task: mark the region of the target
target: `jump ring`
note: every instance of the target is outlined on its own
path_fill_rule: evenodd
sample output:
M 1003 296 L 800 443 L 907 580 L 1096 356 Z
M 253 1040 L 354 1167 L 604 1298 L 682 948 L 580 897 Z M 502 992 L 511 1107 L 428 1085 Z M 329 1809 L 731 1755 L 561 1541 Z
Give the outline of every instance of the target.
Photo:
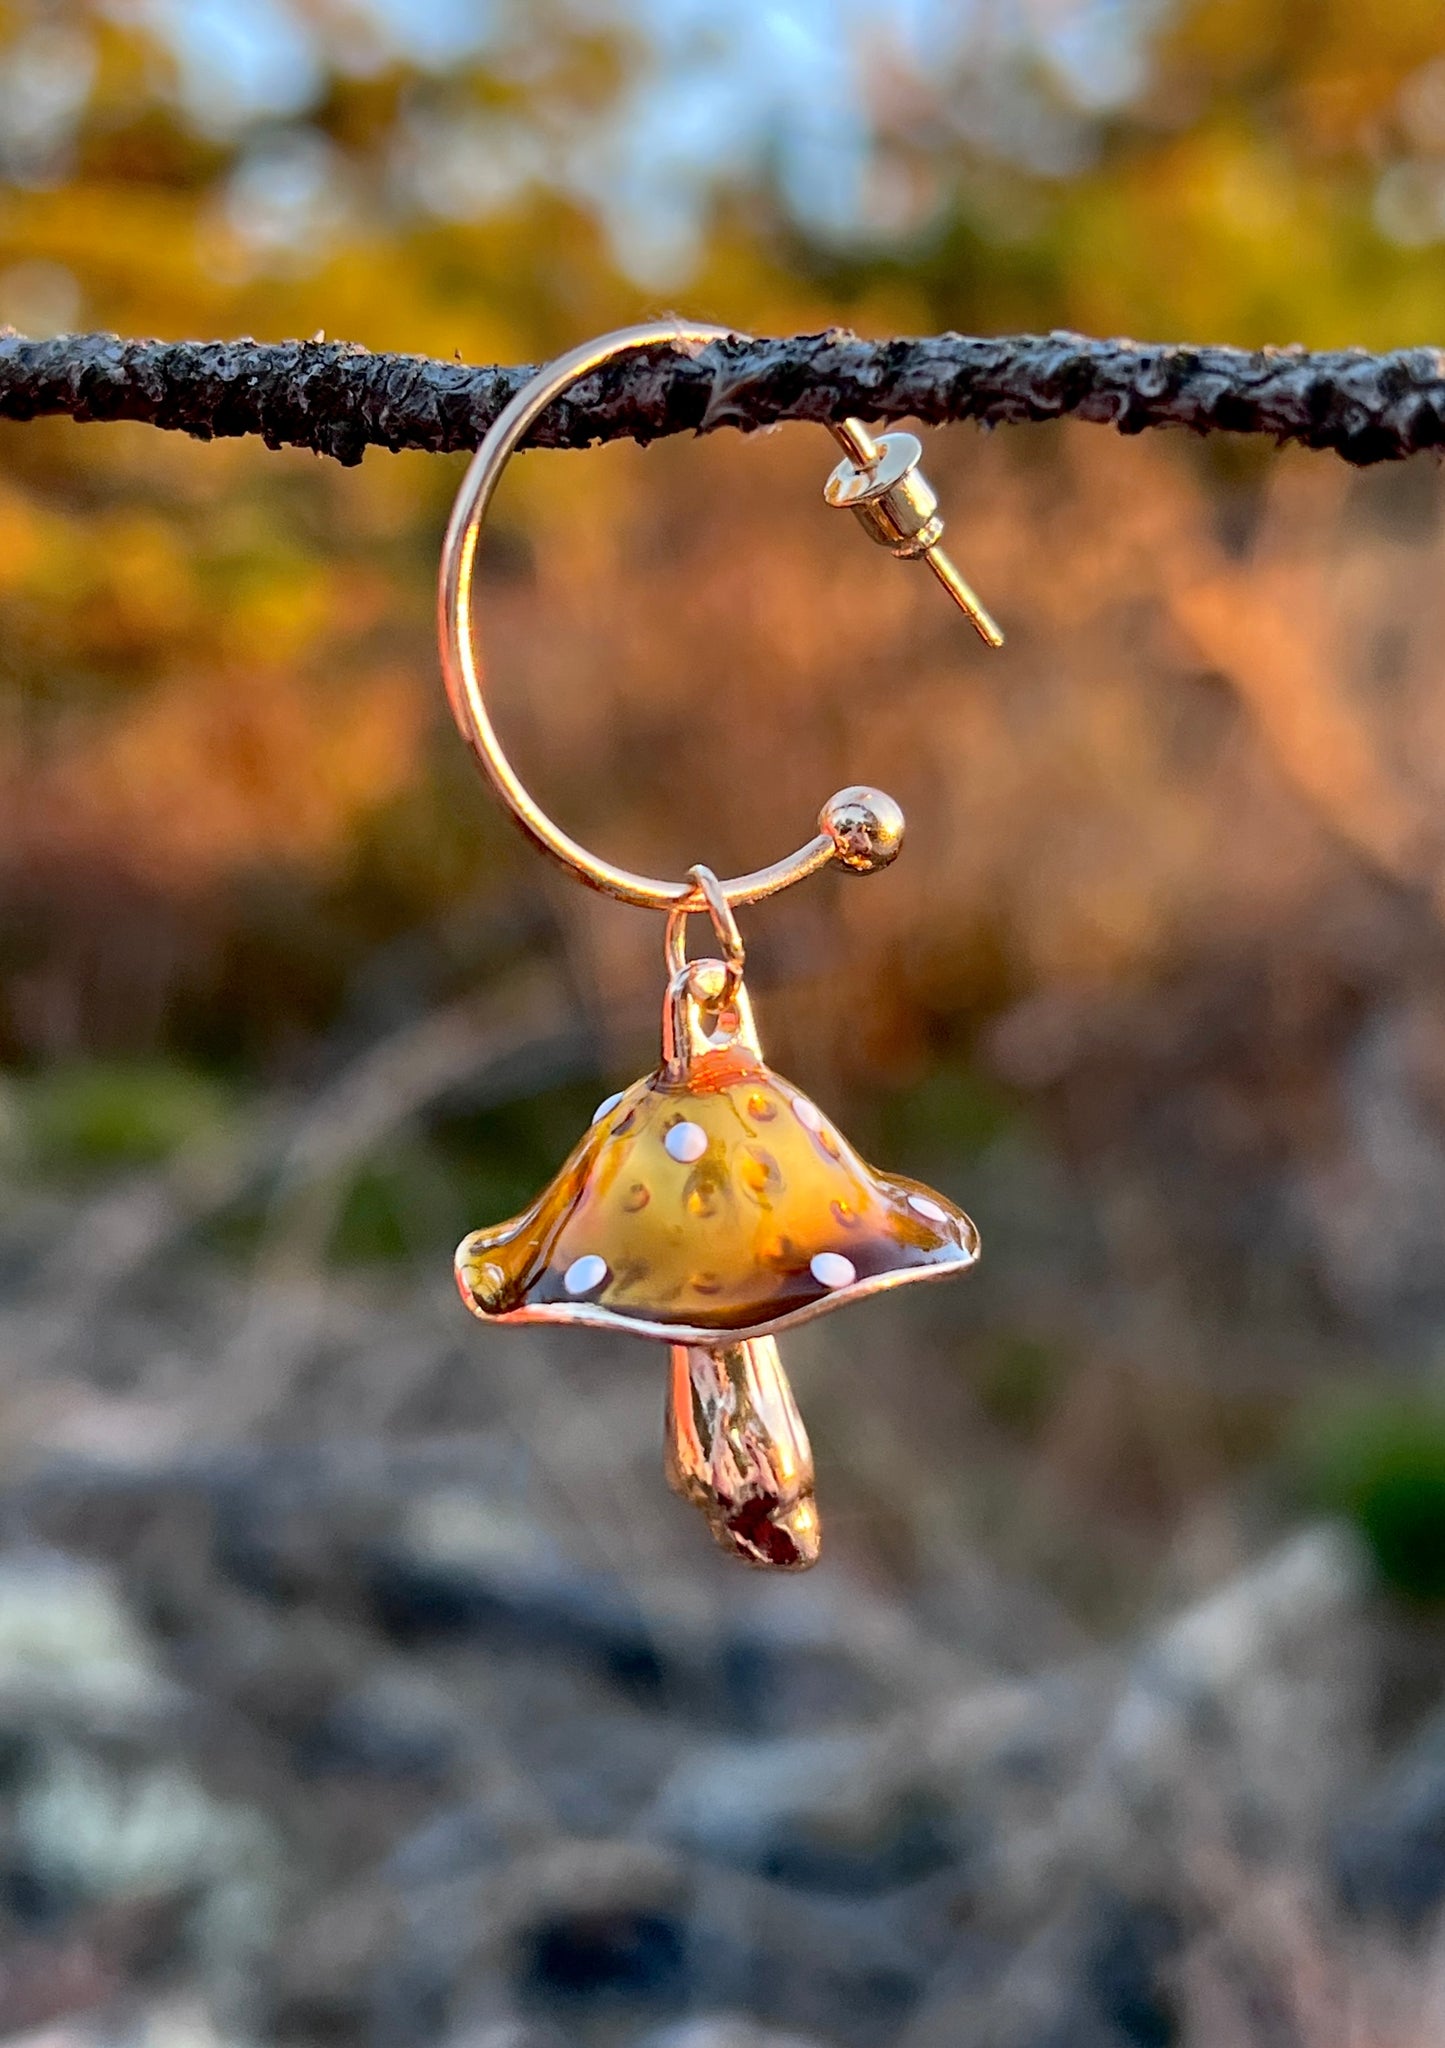
M 665 951 L 669 976 L 675 975 L 687 964 L 686 945 L 686 924 L 689 916 L 702 909 L 707 911 L 720 947 L 726 971 L 726 981 L 721 1000 L 730 1002 L 741 981 L 745 958 L 745 949 L 732 907 L 722 883 L 710 868 L 702 864 L 696 864 L 687 871 L 701 902 L 689 897 L 668 912 L 665 936 Z

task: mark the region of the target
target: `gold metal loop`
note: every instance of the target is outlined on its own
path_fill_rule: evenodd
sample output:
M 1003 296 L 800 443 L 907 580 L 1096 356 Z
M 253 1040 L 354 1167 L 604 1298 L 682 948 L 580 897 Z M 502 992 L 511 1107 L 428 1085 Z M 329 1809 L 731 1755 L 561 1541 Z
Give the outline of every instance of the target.
M 694 913 L 705 909 L 709 915 L 727 973 L 727 982 L 722 1001 L 730 1001 L 740 981 L 745 963 L 745 950 L 733 911 L 722 884 L 711 869 L 699 863 L 688 870 L 697 901 L 684 901 L 670 910 L 667 920 L 664 945 L 669 977 L 674 977 L 687 965 L 686 930 L 688 918 Z
M 515 395 L 490 428 L 469 465 L 456 499 L 444 541 L 439 588 L 439 634 L 443 672 L 454 720 L 489 782 L 533 844 L 593 888 L 620 901 L 669 911 L 697 897 L 697 884 L 669 882 L 640 875 L 592 854 L 558 827 L 524 787 L 504 752 L 487 708 L 472 628 L 475 559 L 481 527 L 504 468 L 520 439 L 548 405 L 579 379 L 628 350 L 665 346 L 694 351 L 736 333 L 726 327 L 669 320 L 626 328 L 581 345 L 544 367 Z M 826 827 L 786 859 L 718 885 L 727 903 L 737 905 L 761 900 L 818 871 L 834 857 L 838 845 Z
M 662 1035 L 663 1067 L 672 1080 L 684 1080 L 698 1061 L 715 1052 L 737 1047 L 761 1060 L 761 1051 L 748 993 L 740 975 L 729 986 L 730 970 L 723 961 L 703 959 L 688 962 L 670 978 L 663 1009 Z

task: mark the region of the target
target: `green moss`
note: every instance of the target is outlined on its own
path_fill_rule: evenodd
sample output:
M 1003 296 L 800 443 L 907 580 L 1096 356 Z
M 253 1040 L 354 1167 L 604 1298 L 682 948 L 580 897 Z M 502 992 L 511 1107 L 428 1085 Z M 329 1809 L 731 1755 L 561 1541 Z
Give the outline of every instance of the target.
M 332 1259 L 343 1264 L 383 1264 L 404 1262 L 418 1250 L 418 1238 L 428 1216 L 438 1207 L 434 1171 L 427 1172 L 428 1163 L 412 1157 L 366 1168 L 355 1176 L 344 1198 L 329 1248 Z
M 1347 1515 L 1360 1530 L 1386 1583 L 1408 1599 L 1432 1603 L 1445 1600 L 1445 1396 L 1409 1394 L 1352 1398 L 1307 1421 L 1297 1447 L 1298 1467 L 1311 1504 Z
M 1064 1362 L 1053 1348 L 1035 1337 L 1017 1334 L 1000 1335 L 990 1348 L 975 1386 L 980 1404 L 990 1419 L 1003 1429 L 1027 1438 L 1034 1436 L 1047 1420 L 1057 1401 L 1065 1369 Z
M 548 1184 L 587 1127 L 603 1085 L 592 1080 L 561 1086 L 471 1113 L 439 1116 L 429 1131 L 388 1146 L 384 1156 L 365 1160 L 349 1185 L 329 1251 L 339 1263 L 397 1263 L 410 1259 L 436 1259 L 438 1245 L 449 1249 L 469 1230 L 501 1220 L 526 1206 Z
M 216 1080 L 180 1063 L 164 1061 L 89 1061 L 61 1066 L 21 1083 L 16 1092 L 17 1136 L 28 1162 L 40 1172 L 98 1172 L 161 1162 L 186 1145 L 223 1129 L 231 1106 L 230 1093 Z
M 936 1160 L 967 1160 L 977 1157 L 1019 1122 L 1019 1106 L 994 1084 L 968 1066 L 946 1066 L 887 1099 L 880 1112 L 881 1154 L 892 1167 L 924 1165 Z
M 505 1218 L 526 1206 L 547 1186 L 588 1128 L 598 1101 L 617 1083 L 588 1076 L 471 1111 L 452 1112 L 435 1119 L 430 1135 L 461 1189 L 467 1212 L 462 1229 L 473 1229 Z

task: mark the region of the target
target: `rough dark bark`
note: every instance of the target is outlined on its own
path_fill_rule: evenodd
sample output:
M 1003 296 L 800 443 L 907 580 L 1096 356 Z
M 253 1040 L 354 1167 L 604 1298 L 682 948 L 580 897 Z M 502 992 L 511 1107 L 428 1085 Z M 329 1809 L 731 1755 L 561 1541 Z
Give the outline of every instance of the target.
M 1335 452 L 1356 465 L 1393 460 L 1445 444 L 1445 352 L 1424 347 L 1382 355 L 1283 348 L 1262 351 L 1094 340 L 1070 333 L 982 339 L 953 335 L 872 342 L 832 329 L 822 334 L 717 343 L 694 355 L 664 348 L 623 360 L 581 382 L 539 422 L 533 444 L 568 447 L 731 426 L 748 431 L 789 419 L 824 423 L 852 413 L 868 419 L 974 420 L 986 425 L 1074 416 L 1132 433 L 1154 426 L 1257 434 Z M 79 420 L 135 420 L 205 438 L 258 434 L 270 447 L 301 446 L 355 464 L 368 446 L 441 452 L 473 448 L 530 367 L 476 367 L 328 342 L 145 342 L 99 334 L 33 341 L 0 330 L 0 417 L 19 420 L 57 413 Z

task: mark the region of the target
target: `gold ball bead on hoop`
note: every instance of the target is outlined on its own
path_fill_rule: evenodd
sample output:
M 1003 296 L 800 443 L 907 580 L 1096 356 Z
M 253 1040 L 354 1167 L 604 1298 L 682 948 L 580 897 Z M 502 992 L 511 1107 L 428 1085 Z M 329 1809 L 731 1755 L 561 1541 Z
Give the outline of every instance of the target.
M 905 826 L 903 811 L 894 799 L 878 789 L 854 785 L 835 794 L 824 806 L 819 818 L 819 829 L 832 842 L 837 860 L 853 873 L 873 873 L 890 866 L 901 850 Z

